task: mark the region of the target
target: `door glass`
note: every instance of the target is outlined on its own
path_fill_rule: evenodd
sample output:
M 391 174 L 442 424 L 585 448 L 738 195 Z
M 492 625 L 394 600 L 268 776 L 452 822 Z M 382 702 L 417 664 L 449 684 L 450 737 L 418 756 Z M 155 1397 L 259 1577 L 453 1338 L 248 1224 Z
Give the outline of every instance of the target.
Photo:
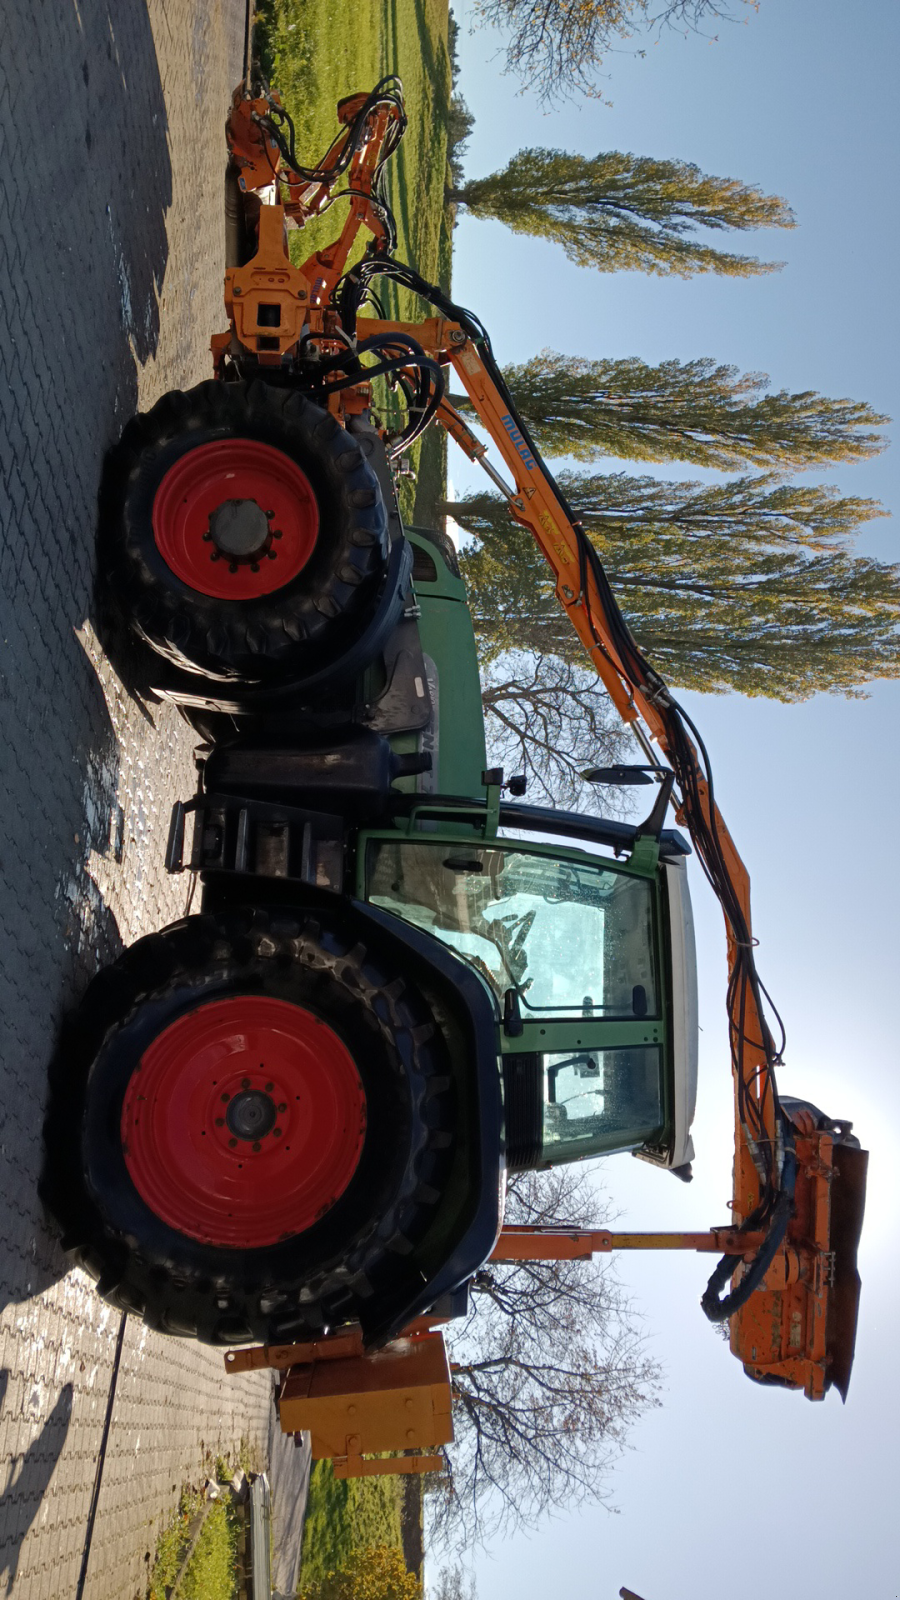
M 544 1106 L 543 1159 L 556 1163 L 582 1155 L 632 1147 L 660 1132 L 664 1121 L 661 1084 L 662 1052 L 656 1045 L 544 1055 L 545 1102 Z
M 600 1016 L 606 1019 L 658 1016 L 658 990 L 652 926 L 652 884 L 603 866 L 550 858 L 505 846 L 375 841 L 369 847 L 368 899 L 441 939 L 478 969 L 500 999 L 510 987 L 517 990 L 523 1015 Z

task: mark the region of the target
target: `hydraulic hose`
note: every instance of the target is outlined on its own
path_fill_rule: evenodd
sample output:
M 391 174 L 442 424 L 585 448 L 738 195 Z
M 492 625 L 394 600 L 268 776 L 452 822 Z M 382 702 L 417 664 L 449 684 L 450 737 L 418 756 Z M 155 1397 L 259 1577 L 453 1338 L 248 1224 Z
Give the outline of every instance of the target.
M 729 1254 L 722 1257 L 713 1271 L 701 1300 L 701 1306 L 708 1320 L 715 1323 L 726 1321 L 745 1304 L 761 1284 L 784 1239 L 793 1208 L 793 1199 L 796 1174 L 796 1157 L 791 1147 L 786 1151 L 782 1176 L 782 1184 L 772 1210 L 769 1231 L 754 1260 L 736 1288 L 721 1298 L 721 1294 L 742 1259 L 741 1255 Z M 744 1226 L 749 1229 L 753 1223 L 751 1218 Z

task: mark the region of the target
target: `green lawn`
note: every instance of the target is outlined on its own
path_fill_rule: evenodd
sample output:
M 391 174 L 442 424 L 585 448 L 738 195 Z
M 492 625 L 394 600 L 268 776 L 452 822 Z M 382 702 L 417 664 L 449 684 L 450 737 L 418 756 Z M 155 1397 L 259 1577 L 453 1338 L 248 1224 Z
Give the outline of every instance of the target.
M 335 1478 L 330 1461 L 313 1463 L 302 1547 L 300 1588 L 320 1579 L 328 1572 L 341 1566 L 358 1550 L 384 1545 L 402 1548 L 401 1517 L 403 1497 L 403 1480 L 397 1477 L 339 1480 Z
M 388 72 L 402 77 L 409 124 L 403 142 L 388 168 L 389 191 L 398 226 L 398 254 L 433 282 L 449 262 L 449 241 L 444 217 L 450 78 L 448 49 L 448 0 L 372 0 L 351 10 L 331 0 L 270 0 L 270 35 L 274 83 L 296 125 L 296 147 L 301 163 L 319 160 L 338 131 L 336 103 L 350 93 L 369 90 Z M 307 226 L 291 243 L 304 255 L 330 241 L 344 219 L 336 206 L 326 216 Z M 385 284 L 385 297 L 393 296 L 392 315 L 415 315 L 413 298 Z
M 402 78 L 409 126 L 388 170 L 389 193 L 398 228 L 397 256 L 415 267 L 428 281 L 450 288 L 451 230 L 444 197 L 447 175 L 447 131 L 451 85 L 448 47 L 448 0 L 367 0 L 366 5 L 349 8 L 335 0 L 264 0 L 259 9 L 274 83 L 295 123 L 297 156 L 309 165 L 322 157 L 339 128 L 335 115 L 338 100 L 353 92 L 370 90 L 383 75 L 396 72 Z M 400 507 L 406 517 L 433 522 L 431 507 L 442 495 L 445 475 L 443 441 L 434 428 L 413 456 L 420 477 L 417 490 L 403 483 Z M 340 203 L 291 238 L 292 256 L 299 262 L 338 234 L 346 208 Z M 389 317 L 410 321 L 429 311 L 414 296 L 385 281 L 376 287 Z

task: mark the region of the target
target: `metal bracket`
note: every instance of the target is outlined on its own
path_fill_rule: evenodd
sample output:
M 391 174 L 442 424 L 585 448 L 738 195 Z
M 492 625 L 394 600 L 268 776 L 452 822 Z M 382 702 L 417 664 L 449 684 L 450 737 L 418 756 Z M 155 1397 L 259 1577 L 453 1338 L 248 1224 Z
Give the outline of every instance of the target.
M 165 858 L 166 871 L 171 874 L 180 873 L 187 869 L 183 859 L 186 815 L 198 809 L 204 802 L 204 796 L 198 796 L 188 802 L 176 801 L 172 809 Z
M 187 802 L 176 802 L 172 812 L 166 856 L 166 870 L 175 874 L 185 870 L 255 876 L 304 883 L 321 889 L 343 892 L 345 827 L 339 816 L 235 796 L 208 794 Z M 189 811 L 198 812 L 189 864 L 184 862 L 185 818 Z

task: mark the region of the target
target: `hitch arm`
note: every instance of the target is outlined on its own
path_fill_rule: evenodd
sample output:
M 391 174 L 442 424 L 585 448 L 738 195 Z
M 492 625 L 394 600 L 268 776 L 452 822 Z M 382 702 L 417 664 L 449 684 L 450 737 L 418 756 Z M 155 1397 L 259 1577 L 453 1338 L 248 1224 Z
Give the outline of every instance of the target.
M 763 1233 L 740 1233 L 733 1227 L 714 1228 L 702 1233 L 666 1232 L 612 1232 L 608 1230 L 534 1229 L 525 1226 L 505 1225 L 490 1259 L 499 1263 L 541 1260 L 579 1260 L 620 1250 L 684 1250 L 752 1256 L 764 1239 Z

